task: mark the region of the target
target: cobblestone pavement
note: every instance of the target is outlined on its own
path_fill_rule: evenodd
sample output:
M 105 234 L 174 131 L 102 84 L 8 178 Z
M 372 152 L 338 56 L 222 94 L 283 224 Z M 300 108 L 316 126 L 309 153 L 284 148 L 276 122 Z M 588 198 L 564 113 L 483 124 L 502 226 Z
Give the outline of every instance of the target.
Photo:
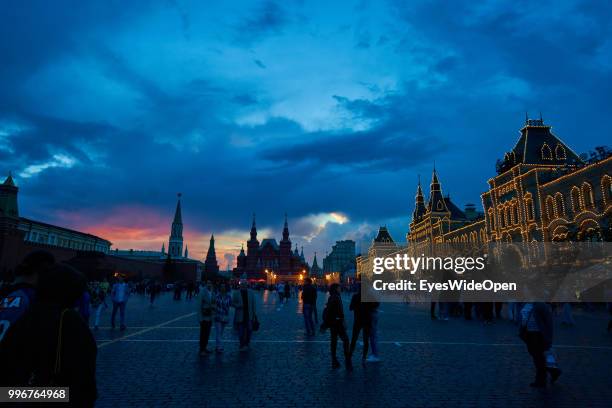
M 127 309 L 127 330 L 123 332 L 102 326 L 95 334 L 98 341 L 98 407 L 174 407 L 201 406 L 205 407 L 264 406 L 269 407 L 328 406 L 383 407 L 410 406 L 479 406 L 488 407 L 527 406 L 609 406 L 612 402 L 612 335 L 606 332 L 607 317 L 603 310 L 586 313 L 579 310 L 575 312 L 577 325 L 572 328 L 555 327 L 555 348 L 563 373 L 557 384 L 544 390 L 531 389 L 528 385 L 533 379 L 532 362 L 512 323 L 502 320 L 490 326 L 457 318 L 446 322 L 429 320 L 427 305 L 385 304 L 381 306 L 379 333 L 381 362 L 360 366 L 357 348 L 354 372 L 331 369 L 329 354 L 329 333 L 319 334 L 312 340 L 305 338 L 300 304 L 293 298 L 279 309 L 275 295 L 264 292 L 257 297 L 261 330 L 254 335 L 250 350 L 241 353 L 231 329 L 224 333 L 225 354 L 202 357 L 198 355 L 198 322 L 195 314 L 196 300 L 173 301 L 166 293 L 151 308 L 144 297 L 135 294 L 130 300 Z M 103 313 L 103 326 L 109 326 L 110 308 Z M 323 310 L 324 296 L 319 295 L 318 312 Z M 348 297 L 344 310 L 348 312 Z

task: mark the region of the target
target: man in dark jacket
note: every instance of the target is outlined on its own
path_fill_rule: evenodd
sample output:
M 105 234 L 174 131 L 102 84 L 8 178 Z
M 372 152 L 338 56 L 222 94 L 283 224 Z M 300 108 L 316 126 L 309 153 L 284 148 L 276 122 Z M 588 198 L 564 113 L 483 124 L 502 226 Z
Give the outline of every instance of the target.
M 534 382 L 530 384 L 532 387 L 541 388 L 546 386 L 547 371 L 551 376 L 551 380 L 553 383 L 557 380 L 561 373 L 560 369 L 556 367 L 547 368 L 546 359 L 546 352 L 551 350 L 553 339 L 553 324 L 552 311 L 550 305 L 542 302 L 536 302 L 532 303 L 526 303 L 521 311 L 521 331 L 524 333 L 523 338 L 527 346 L 528 351 L 532 358 L 536 369 L 536 377 Z
M 309 337 L 315 335 L 315 327 L 313 319 L 313 312 L 316 313 L 317 290 L 312 284 L 312 280 L 310 278 L 306 278 L 302 293 L 303 313 L 304 317 L 306 333 Z
M 40 278 L 39 282 L 36 302 L 24 316 L 9 331 L 0 347 L 0 359 L 2 366 L 0 373 L 0 386 L 69 387 L 69 403 L 65 406 L 80 407 L 93 407 L 97 396 L 95 374 L 97 348 L 93 336 L 79 314 L 73 307 L 86 285 L 84 277 L 74 269 L 66 265 L 58 264 Z
M 361 302 L 361 291 L 359 287 L 357 292 L 352 297 L 349 308 L 354 314 L 351 343 L 350 344 L 350 355 L 353 355 L 360 332 L 363 331 L 363 341 L 362 364 L 364 364 L 368 353 L 371 324 L 371 318 L 369 304 Z
M 349 349 L 349 340 L 346 331 L 346 326 L 344 317 L 342 301 L 338 284 L 335 283 L 330 286 L 329 290 L 330 296 L 327 303 L 324 319 L 324 326 L 330 328 L 331 342 L 332 369 L 340 368 L 340 364 L 337 358 L 336 353 L 338 337 L 342 340 L 345 359 L 346 369 L 350 371 L 352 367 Z

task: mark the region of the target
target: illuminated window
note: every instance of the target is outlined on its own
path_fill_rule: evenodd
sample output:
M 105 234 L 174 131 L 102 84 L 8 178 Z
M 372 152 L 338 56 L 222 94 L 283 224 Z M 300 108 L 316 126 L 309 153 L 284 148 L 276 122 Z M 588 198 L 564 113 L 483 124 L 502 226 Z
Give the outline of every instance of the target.
M 495 226 L 494 211 L 491 207 L 488 211 L 489 223 L 491 230 L 495 230 Z
M 583 207 L 580 190 L 577 186 L 573 186 L 571 190 L 571 199 L 572 211 L 575 215 L 576 214 L 582 211 Z
M 593 196 L 592 189 L 591 185 L 587 182 L 584 182 L 582 186 L 582 194 L 585 208 L 588 209 L 592 209 L 594 206 L 594 201 Z
M 565 211 L 562 193 L 558 192 L 555 195 L 555 203 L 556 215 L 559 216 L 565 216 Z
M 535 214 L 533 201 L 531 193 L 527 193 L 524 198 L 525 206 L 527 221 L 533 221 L 535 217 Z
M 555 215 L 554 202 L 553 197 L 549 195 L 546 199 L 546 210 L 548 219 L 551 220 L 555 218 L 557 216 Z
M 566 152 L 564 147 L 559 143 L 558 143 L 555 149 L 555 155 L 557 160 L 565 160 L 566 158 Z
M 514 200 L 512 207 L 513 208 L 514 222 L 515 224 L 519 224 L 520 222 L 519 209 L 518 204 L 516 200 Z
M 547 160 L 552 160 L 552 151 L 550 147 L 545 143 L 544 143 L 541 148 L 541 155 L 542 159 Z
M 601 182 L 603 196 L 603 200 L 606 206 L 612 204 L 612 178 L 608 175 L 603 176 Z

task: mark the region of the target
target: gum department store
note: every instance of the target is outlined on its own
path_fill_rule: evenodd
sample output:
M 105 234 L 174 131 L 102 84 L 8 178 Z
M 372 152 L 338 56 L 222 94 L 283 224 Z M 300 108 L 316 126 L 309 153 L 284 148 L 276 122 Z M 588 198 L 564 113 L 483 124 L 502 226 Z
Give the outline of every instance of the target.
M 443 242 L 484 244 L 491 241 L 514 242 L 549 241 L 611 241 L 610 217 L 612 212 L 612 156 L 606 148 L 601 148 L 588 159 L 580 157 L 555 135 L 542 119 L 526 119 L 518 140 L 513 149 L 506 153 L 503 160 L 498 162 L 496 176 L 488 180 L 489 189 L 481 195 L 483 213 L 475 217 L 461 210 L 443 195 L 438 175 L 434 168 L 427 203 L 419 181 L 415 201 L 415 207 L 406 237 L 407 245 L 418 251 Z M 369 260 L 376 256 L 387 256 L 400 250 L 401 246 L 395 243 L 385 227 L 382 227 L 366 255 L 357 258 L 358 273 L 369 273 Z

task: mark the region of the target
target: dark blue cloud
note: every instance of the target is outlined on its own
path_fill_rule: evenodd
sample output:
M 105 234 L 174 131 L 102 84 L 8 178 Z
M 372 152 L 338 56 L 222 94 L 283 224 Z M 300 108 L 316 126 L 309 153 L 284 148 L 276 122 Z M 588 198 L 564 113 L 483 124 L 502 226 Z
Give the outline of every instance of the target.
M 399 240 L 407 230 L 418 173 L 427 185 L 434 159 L 444 188 L 458 204 L 477 202 L 496 161 L 515 142 L 525 111 L 540 112 L 558 135 L 579 153 L 608 142 L 612 86 L 611 5 L 593 1 L 557 1 L 544 4 L 510 1 L 481 4 L 461 2 L 329 2 L 320 6 L 304 2 L 245 1 L 240 3 L 126 2 L 101 1 L 54 4 L 35 2 L 0 2 L 0 172 L 14 171 L 22 191 L 22 214 L 61 223 L 60 210 L 81 214 L 86 218 L 100 218 L 116 207 L 139 204 L 164 214 L 171 212 L 176 191 L 184 192 L 186 216 L 193 228 L 206 232 L 248 228 L 252 211 L 256 211 L 262 226 L 280 227 L 285 210 L 294 218 L 336 211 L 348 215 L 350 223 L 330 226 L 315 239 L 319 247 L 343 236 L 369 237 L 378 225 L 388 222 Z M 307 237 L 310 225 L 301 220 L 295 230 Z

